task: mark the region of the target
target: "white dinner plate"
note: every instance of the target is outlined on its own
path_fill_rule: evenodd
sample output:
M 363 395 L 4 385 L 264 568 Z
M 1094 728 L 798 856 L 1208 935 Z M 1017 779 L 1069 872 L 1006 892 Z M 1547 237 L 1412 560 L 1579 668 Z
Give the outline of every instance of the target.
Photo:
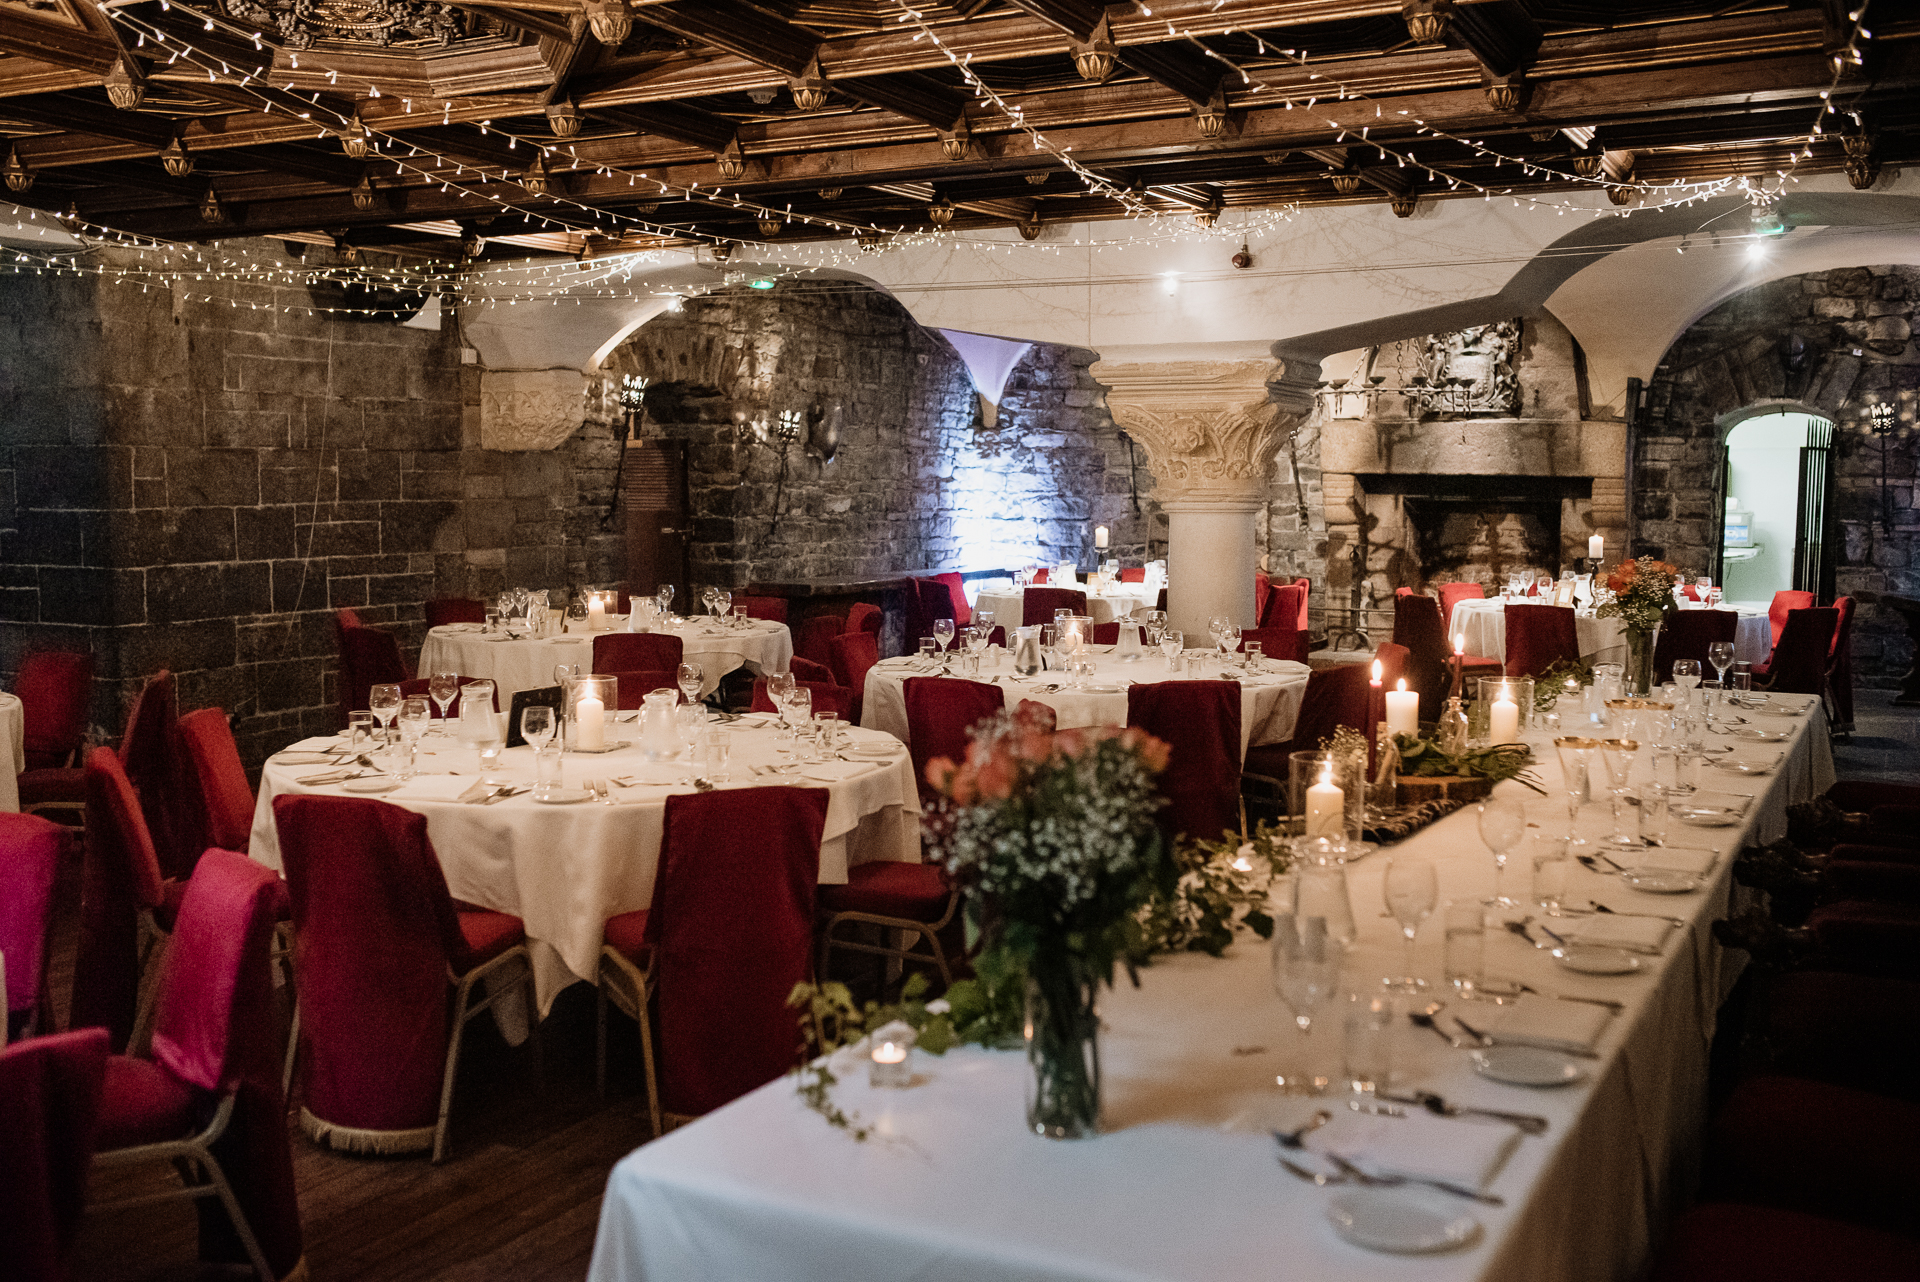
M 1509 1084 L 1536 1087 L 1550 1087 L 1571 1084 L 1586 1076 L 1585 1071 L 1573 1057 L 1544 1048 L 1520 1045 L 1497 1045 L 1472 1051 L 1470 1055 L 1476 1072 L 1493 1080 Z
M 1106 685 L 1087 686 L 1081 693 L 1098 694 L 1116 694 L 1125 692 L 1125 687 Z M 1062 693 L 1072 693 L 1070 690 Z
M 1340 1193 L 1331 1200 L 1326 1215 L 1336 1232 L 1350 1243 L 1366 1249 L 1399 1254 L 1424 1254 L 1454 1250 L 1472 1243 L 1481 1233 L 1481 1224 L 1472 1216 L 1416 1193 L 1393 1189 L 1367 1189 Z
M 1683 894 L 1698 890 L 1702 882 L 1699 877 L 1681 870 L 1650 868 L 1631 869 L 1620 874 L 1620 880 L 1636 889 L 1647 893 L 1662 894 Z
M 373 794 L 393 791 L 401 786 L 402 782 L 387 775 L 350 778 L 341 784 L 345 791 L 363 794 Z
M 1770 730 L 1749 726 L 1736 728 L 1722 732 L 1729 737 L 1765 742 L 1783 742 L 1791 738 L 1792 732 L 1784 730 Z
M 1641 963 L 1638 957 L 1623 949 L 1605 946 L 1573 944 L 1551 950 L 1557 963 L 1566 969 L 1580 973 L 1598 975 L 1618 975 L 1632 973 L 1640 969 Z
M 273 763 L 281 765 L 338 765 L 343 763 L 343 758 L 335 754 L 305 751 L 286 751 L 273 755 Z
M 1724 827 L 1738 823 L 1741 819 L 1740 813 L 1722 807 L 1675 807 L 1672 813 L 1682 822 L 1692 826 L 1711 827 Z
M 593 795 L 584 789 L 558 789 L 545 795 L 532 795 L 532 800 L 539 803 L 553 805 L 569 804 L 586 801 Z
M 876 760 L 890 759 L 906 751 L 906 746 L 897 742 L 892 744 L 874 743 L 864 743 L 850 744 L 844 749 L 849 755 L 865 759 Z
M 1775 768 L 1775 763 L 1750 763 L 1728 757 L 1711 763 L 1715 768 L 1733 774 L 1747 776 L 1756 776 L 1768 774 Z

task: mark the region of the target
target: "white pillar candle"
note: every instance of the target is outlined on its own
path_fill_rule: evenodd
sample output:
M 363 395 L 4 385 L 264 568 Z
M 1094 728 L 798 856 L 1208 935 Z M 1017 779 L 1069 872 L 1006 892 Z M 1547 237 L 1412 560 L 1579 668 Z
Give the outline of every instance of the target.
M 1589 558 L 1597 561 L 1604 557 L 1604 540 L 1602 535 L 1590 535 L 1587 545 L 1587 554 Z
M 576 747 L 582 750 L 596 751 L 605 748 L 605 709 L 602 701 L 589 695 L 580 699 L 576 705 L 574 741 Z
M 1390 733 L 1417 736 L 1419 695 L 1407 689 L 1405 678 L 1397 682 L 1398 689 L 1385 693 L 1385 717 Z
M 1094 530 L 1094 545 L 1096 549 L 1103 550 L 1107 549 L 1109 545 L 1109 528 L 1103 525 L 1097 525 Z
M 604 630 L 606 625 L 606 608 L 602 597 L 598 593 L 590 596 L 587 605 L 587 623 L 589 631 L 597 631 Z
M 1343 837 L 1345 833 L 1345 799 L 1343 790 L 1332 782 L 1330 769 L 1322 774 L 1321 780 L 1307 789 L 1305 835 L 1309 837 Z
M 1519 742 L 1519 714 L 1517 704 L 1503 693 L 1490 707 L 1489 720 L 1489 737 L 1492 744 L 1497 745 Z

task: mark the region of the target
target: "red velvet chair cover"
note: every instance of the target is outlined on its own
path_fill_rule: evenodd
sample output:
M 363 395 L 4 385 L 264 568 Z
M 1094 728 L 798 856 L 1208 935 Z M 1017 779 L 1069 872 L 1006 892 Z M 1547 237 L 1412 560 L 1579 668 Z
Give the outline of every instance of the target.
M 825 671 L 831 666 L 831 639 L 845 630 L 844 617 L 837 615 L 816 615 L 803 620 L 793 632 L 794 653 L 796 658 L 810 663 Z
M 927 763 L 944 756 L 958 762 L 964 758 L 969 743 L 968 732 L 978 723 L 999 713 L 1005 706 L 1005 691 L 999 685 L 954 678 L 914 677 L 903 682 L 903 693 L 909 733 L 908 744 L 916 781 L 924 804 L 936 793 L 925 777 Z
M 1839 611 L 1832 607 L 1791 610 L 1766 669 L 1764 687 L 1773 692 L 1824 695 L 1826 683 L 1827 659 L 1839 621 Z
M 1272 589 L 1271 577 L 1263 571 L 1255 570 L 1255 609 L 1254 616 L 1256 621 L 1264 617 L 1268 600 Z
M 844 721 L 851 720 L 852 696 L 851 692 L 831 682 L 796 681 L 797 685 L 811 691 L 813 712 L 834 711 Z M 766 677 L 759 677 L 754 680 L 750 710 L 756 712 L 778 712 L 766 689 Z
M 1505 622 L 1506 675 L 1514 677 L 1539 675 L 1556 662 L 1580 659 L 1575 610 L 1570 607 L 1508 603 L 1504 608 Z M 1465 693 L 1471 697 L 1472 686 Z
M 344 730 L 350 711 L 367 709 L 372 685 L 377 684 L 398 684 L 410 678 L 396 638 L 392 633 L 369 628 L 347 627 L 342 630 L 339 682 L 339 726 Z
M 1241 755 L 1241 689 L 1238 682 L 1213 680 L 1142 683 L 1128 687 L 1128 723 L 1170 744 L 1169 763 L 1159 778 L 1159 791 L 1167 802 L 1155 818 L 1169 842 L 1180 832 L 1199 840 L 1219 840 L 1224 831 L 1239 832 L 1238 798 Z
M 834 682 L 849 693 L 852 721 L 858 722 L 861 716 L 863 695 L 868 673 L 878 663 L 878 646 L 876 634 L 862 630 L 851 630 L 833 639 L 830 645 Z
M 1029 579 L 1030 584 L 1045 584 L 1049 582 L 1049 569 L 1045 568 L 1039 568 L 1034 570 Z
M 1451 617 L 1454 607 L 1459 601 L 1467 599 L 1485 599 L 1484 587 L 1477 583 L 1445 583 L 1438 586 L 1438 598 L 1442 614 L 1443 630 L 1447 635 L 1451 635 Z
M 796 655 L 790 662 L 789 669 L 797 681 L 828 684 L 837 684 L 832 670 L 828 663 L 819 662 Z
M 59 651 L 37 651 L 22 658 L 12 691 L 22 704 L 26 772 L 70 765 L 86 730 L 94 664 L 91 653 Z
M 794 1011 L 785 1004 L 794 985 L 810 979 L 819 852 L 829 798 L 827 790 L 780 787 L 673 796 L 666 803 L 660 860 L 644 937 L 650 951 L 658 1032 L 658 1075 L 662 1107 L 670 1114 L 696 1115 L 711 1111 L 791 1069 L 800 1049 Z
M 1260 617 L 1260 628 L 1297 628 L 1306 595 L 1306 591 L 1293 583 L 1273 587 L 1269 594 L 1265 611 Z
M 139 919 L 142 911 L 152 911 L 162 929 L 171 929 L 171 912 L 185 886 L 165 881 L 134 790 L 112 749 L 95 748 L 86 756 L 87 830 L 84 853 L 80 931 L 68 1027 L 107 1027 L 115 1052 L 124 1048 L 135 1024 L 140 984 Z
M 685 697 L 677 688 L 677 670 L 655 671 L 639 671 L 611 673 L 617 680 L 616 702 L 618 710 L 630 710 L 642 707 L 645 695 L 657 689 L 664 688 L 675 690 L 676 703 L 685 703 Z
M 915 578 L 908 580 L 905 644 L 910 651 L 916 648 L 919 638 L 933 636 L 932 627 L 936 619 L 953 616 L 951 593 L 945 584 L 931 580 Z
M 153 1063 L 186 1084 L 210 1094 L 235 1090 L 236 1107 L 227 1133 L 212 1147 L 276 1276 L 283 1277 L 301 1260 L 302 1236 L 280 1082 L 283 1044 L 274 1015 L 269 947 L 283 891 L 278 875 L 235 851 L 212 849 L 204 853 L 182 900 L 161 983 L 152 1046 Z M 201 1216 L 203 1258 L 247 1261 L 222 1211 Z M 100 1124 L 103 1137 L 117 1129 L 113 1109 L 117 1093 L 111 1090 Z M 190 1126 L 199 1122 L 196 1110 L 186 1113 Z M 120 1064 L 109 1064 L 109 1078 L 115 1077 Z
M 1310 637 L 1306 631 L 1288 626 L 1278 626 L 1267 628 L 1243 629 L 1239 651 L 1244 652 L 1249 642 L 1258 642 L 1261 646 L 1262 655 L 1267 658 L 1307 663 L 1310 652 Z
M 300 1054 L 307 1112 L 333 1126 L 376 1131 L 416 1130 L 435 1126 L 449 1039 L 449 972 L 460 974 L 525 937 L 519 919 L 501 913 L 455 910 L 423 816 L 373 799 L 289 795 L 275 798 L 273 808 L 294 913 L 296 973 L 301 1014 Z
M 1104 623 L 1094 623 L 1087 643 L 1094 645 L 1114 645 L 1118 643 L 1120 625 L 1119 621 Z
M 1424 721 L 1436 720 L 1452 683 L 1452 646 L 1443 627 L 1439 602 L 1433 597 L 1414 594 L 1395 598 L 1395 622 L 1393 643 L 1409 650 L 1405 673 L 1410 688 L 1420 694 L 1419 715 Z M 1500 660 L 1468 655 L 1463 666 L 1467 683 L 1477 676 L 1501 676 L 1504 669 Z M 1472 691 L 1470 683 L 1463 688 Z
M 1729 1203 L 1710 1203 L 1694 1207 L 1675 1222 L 1646 1276 L 1646 1282 L 1856 1282 L 1920 1278 L 1920 1240 L 1789 1209 Z
M 0 812 L 0 953 L 5 959 L 5 998 L 10 1041 L 36 1025 L 43 1016 L 50 1020 L 51 1014 L 38 1007 L 45 973 L 47 937 L 55 876 L 72 840 L 66 827 L 34 816 Z
M 199 856 L 208 844 L 196 803 L 191 769 L 178 736 L 174 677 L 164 669 L 147 680 L 131 708 L 117 753 L 137 794 L 165 877 L 184 879 L 190 875 Z
M 441 598 L 428 600 L 423 604 L 428 628 L 457 623 L 484 623 L 487 607 L 482 601 L 465 598 Z
M 1366 734 L 1370 700 L 1370 665 L 1353 662 L 1310 672 L 1292 737 L 1283 743 L 1251 746 L 1246 755 L 1246 771 L 1285 782 L 1291 773 L 1288 758 L 1292 752 L 1318 750 L 1323 739 L 1330 738 L 1337 726 L 1345 725 Z
M 948 591 L 953 617 L 958 628 L 970 625 L 972 612 L 966 597 L 963 576 L 958 572 L 943 572 L 932 576 L 933 581 L 944 584 Z
M 1131 582 L 1136 583 L 1143 583 L 1145 579 L 1145 567 L 1122 567 L 1118 574 L 1118 581 L 1125 583 Z
M 1052 625 L 1056 610 L 1070 608 L 1075 615 L 1087 615 L 1087 597 L 1084 591 L 1077 589 L 1042 587 L 1030 587 L 1024 591 L 1021 626 Z
M 200 823 L 209 844 L 228 850 L 247 850 L 256 801 L 230 729 L 225 711 L 209 707 L 181 717 L 177 725 L 192 769 L 200 802 Z
M 866 602 L 855 602 L 849 608 L 845 628 L 846 632 L 865 632 L 878 638 L 884 619 L 884 612 L 876 605 Z
M 346 629 L 365 627 L 356 611 L 350 608 L 340 608 L 335 613 L 336 638 L 337 642 Z
M 1673 663 L 1681 658 L 1699 661 L 1701 674 L 1708 680 L 1714 679 L 1714 670 L 1707 656 L 1710 646 L 1717 642 L 1734 642 L 1737 633 L 1739 616 L 1734 610 L 1707 609 L 1676 611 L 1667 614 L 1656 638 L 1653 657 L 1654 681 L 1660 683 L 1671 679 Z
M 0 1050 L 0 1191 L 0 1259 L 13 1282 L 67 1282 L 68 1258 L 84 1218 L 97 1118 L 109 1051 L 105 1030 L 89 1029 L 35 1039 Z
M 1774 593 L 1769 609 L 1769 618 L 1772 646 L 1777 647 L 1791 610 L 1811 608 L 1817 604 L 1817 598 L 1813 592 L 1794 590 L 1779 590 Z
M 752 595 L 737 592 L 732 598 L 734 610 L 744 610 L 748 617 L 785 624 L 788 620 L 789 602 L 783 597 Z
M 1834 710 L 1833 727 L 1836 731 L 1849 732 L 1854 729 L 1852 642 L 1855 602 L 1852 596 L 1838 596 L 1832 605 L 1839 611 L 1839 620 L 1829 657 L 1828 672 L 1828 691 Z
M 607 632 L 594 634 L 592 648 L 592 672 L 598 674 L 645 671 L 675 672 L 684 659 L 684 644 L 681 638 L 672 634 Z

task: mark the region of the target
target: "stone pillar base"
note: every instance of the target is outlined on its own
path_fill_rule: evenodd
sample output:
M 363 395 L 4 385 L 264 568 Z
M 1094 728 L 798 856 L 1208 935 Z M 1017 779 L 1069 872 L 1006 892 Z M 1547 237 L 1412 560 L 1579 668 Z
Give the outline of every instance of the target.
M 1256 626 L 1254 578 L 1257 502 L 1200 503 L 1176 500 L 1161 504 L 1169 519 L 1168 592 L 1169 626 L 1185 632 L 1188 647 L 1211 645 L 1206 623 L 1213 617 L 1227 617 L 1244 627 Z

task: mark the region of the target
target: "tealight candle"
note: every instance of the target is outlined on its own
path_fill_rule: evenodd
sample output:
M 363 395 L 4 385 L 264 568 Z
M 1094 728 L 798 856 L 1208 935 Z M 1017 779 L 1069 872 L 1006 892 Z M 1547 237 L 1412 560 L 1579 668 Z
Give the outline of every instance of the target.
M 1407 689 L 1407 681 L 1403 678 L 1398 681 L 1396 690 L 1385 693 L 1385 718 L 1390 733 L 1397 735 L 1403 734 L 1417 737 L 1419 725 L 1419 695 Z
M 1305 836 L 1310 837 L 1345 837 L 1345 792 L 1332 781 L 1330 766 L 1322 774 L 1319 782 L 1308 788 L 1306 795 L 1306 817 Z
M 1517 705 L 1505 690 L 1491 705 L 1489 712 L 1489 740 L 1494 745 L 1519 742 L 1519 714 Z
M 910 1086 L 913 1077 L 911 1054 L 916 1035 L 912 1027 L 897 1019 L 870 1033 L 870 1087 L 903 1089 Z
M 605 705 L 600 699 L 588 695 L 581 698 L 575 707 L 574 743 L 579 750 L 597 751 L 605 749 Z

